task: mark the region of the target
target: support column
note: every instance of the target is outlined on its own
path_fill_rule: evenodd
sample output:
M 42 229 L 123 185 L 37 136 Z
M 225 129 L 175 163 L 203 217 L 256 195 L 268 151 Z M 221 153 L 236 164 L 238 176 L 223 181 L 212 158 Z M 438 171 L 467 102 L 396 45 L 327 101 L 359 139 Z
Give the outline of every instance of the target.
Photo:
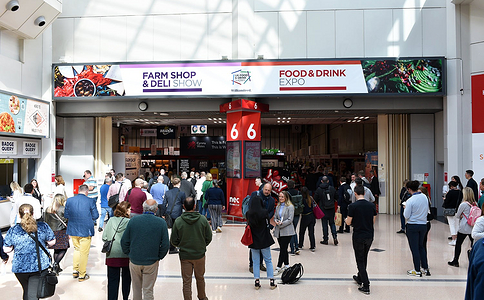
M 263 111 L 268 111 L 268 105 L 245 99 L 238 99 L 228 103 L 224 104 L 220 106 L 220 112 L 227 112 L 227 153 L 226 157 L 227 163 L 227 191 L 228 215 L 236 217 L 242 217 L 242 202 L 245 197 L 257 189 L 255 185 L 255 177 L 261 177 L 261 120 L 260 113 Z
M 94 177 L 99 179 L 104 178 L 104 174 L 110 170 L 113 166 L 112 159 L 112 117 L 95 117 L 95 135 L 94 164 L 94 168 L 93 173 Z

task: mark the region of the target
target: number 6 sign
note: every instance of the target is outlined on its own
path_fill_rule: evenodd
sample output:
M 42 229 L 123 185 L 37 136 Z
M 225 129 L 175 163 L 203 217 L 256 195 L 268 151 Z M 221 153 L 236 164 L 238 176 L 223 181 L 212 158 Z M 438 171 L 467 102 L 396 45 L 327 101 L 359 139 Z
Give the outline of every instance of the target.
M 241 111 L 237 112 L 227 113 L 227 140 L 230 141 L 240 140 L 242 141 L 246 140 L 251 141 L 260 141 L 261 139 L 260 131 L 261 131 L 260 112 L 254 112 Z

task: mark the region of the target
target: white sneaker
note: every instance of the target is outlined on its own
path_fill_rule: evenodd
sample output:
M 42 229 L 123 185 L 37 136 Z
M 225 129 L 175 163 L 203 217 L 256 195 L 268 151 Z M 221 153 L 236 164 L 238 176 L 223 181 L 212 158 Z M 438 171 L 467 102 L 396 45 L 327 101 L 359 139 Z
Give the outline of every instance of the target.
M 276 267 L 275 271 L 274 272 L 274 276 L 277 276 L 283 273 L 285 269 L 284 265 L 283 267 Z
M 221 233 L 222 231 L 221 227 L 217 227 L 216 231 L 217 233 Z
M 453 240 L 448 243 L 448 244 L 452 246 L 455 246 L 456 244 L 456 240 Z
M 212 231 L 213 234 L 216 234 L 216 231 Z

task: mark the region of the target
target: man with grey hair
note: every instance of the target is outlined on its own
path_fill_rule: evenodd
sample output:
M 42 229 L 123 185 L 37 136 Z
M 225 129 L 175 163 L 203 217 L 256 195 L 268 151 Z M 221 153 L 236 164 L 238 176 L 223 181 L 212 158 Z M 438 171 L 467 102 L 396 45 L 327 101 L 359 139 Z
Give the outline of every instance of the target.
M 194 199 L 195 199 L 196 193 L 195 189 L 191 181 L 187 180 L 187 174 L 186 172 L 182 172 L 181 177 L 182 178 L 181 183 L 180 190 L 185 193 L 186 197 L 190 197 Z
M 146 194 L 140 189 L 142 188 L 144 184 L 144 180 L 138 177 L 135 181 L 135 187 L 130 190 L 126 196 L 125 200 L 129 202 L 131 205 L 131 217 L 135 215 L 138 215 L 143 213 L 143 208 L 142 206 L 144 201 L 147 200 Z
M 169 237 L 166 222 L 161 218 L 155 216 L 158 209 L 158 205 L 155 199 L 150 199 L 143 202 L 143 214 L 133 217 L 128 224 L 121 240 L 121 247 L 123 252 L 128 255 L 130 260 L 129 265 L 132 282 L 132 286 L 133 300 L 154 300 L 154 295 L 153 290 L 157 278 L 158 272 L 159 261 L 165 257 L 169 248 Z

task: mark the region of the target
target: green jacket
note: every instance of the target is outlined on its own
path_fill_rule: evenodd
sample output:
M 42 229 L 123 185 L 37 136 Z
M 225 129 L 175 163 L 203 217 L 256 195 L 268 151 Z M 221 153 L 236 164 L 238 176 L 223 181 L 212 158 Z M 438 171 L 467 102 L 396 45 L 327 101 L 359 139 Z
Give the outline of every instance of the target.
M 127 226 L 129 222 L 129 218 L 117 217 L 111 217 L 105 227 L 103 233 L 102 238 L 103 242 L 105 242 L 112 239 L 114 234 L 114 242 L 110 253 L 106 255 L 106 258 L 127 258 L 129 255 L 124 254 L 121 248 L 121 239 Z M 119 229 L 118 227 L 119 224 Z M 117 228 L 117 233 L 116 231 Z
M 209 181 L 208 180 L 204 181 L 202 186 L 202 190 L 201 190 L 203 194 L 202 205 L 204 205 L 207 200 L 206 199 L 206 192 L 209 188 L 213 187 L 212 182 L 213 181 Z
M 212 239 L 212 234 L 210 226 L 206 218 L 198 212 L 192 211 L 185 212 L 178 218 L 174 222 L 170 239 L 171 244 L 179 248 L 179 257 L 183 260 L 194 260 L 203 258 L 205 256 L 206 248 L 210 243 Z
M 164 258 L 168 252 L 169 246 L 169 239 L 167 225 L 164 219 L 156 216 L 154 214 L 144 213 L 145 214 L 135 216 L 131 218 L 121 240 L 121 245 L 123 252 L 129 256 L 131 262 L 136 265 L 151 265 Z

